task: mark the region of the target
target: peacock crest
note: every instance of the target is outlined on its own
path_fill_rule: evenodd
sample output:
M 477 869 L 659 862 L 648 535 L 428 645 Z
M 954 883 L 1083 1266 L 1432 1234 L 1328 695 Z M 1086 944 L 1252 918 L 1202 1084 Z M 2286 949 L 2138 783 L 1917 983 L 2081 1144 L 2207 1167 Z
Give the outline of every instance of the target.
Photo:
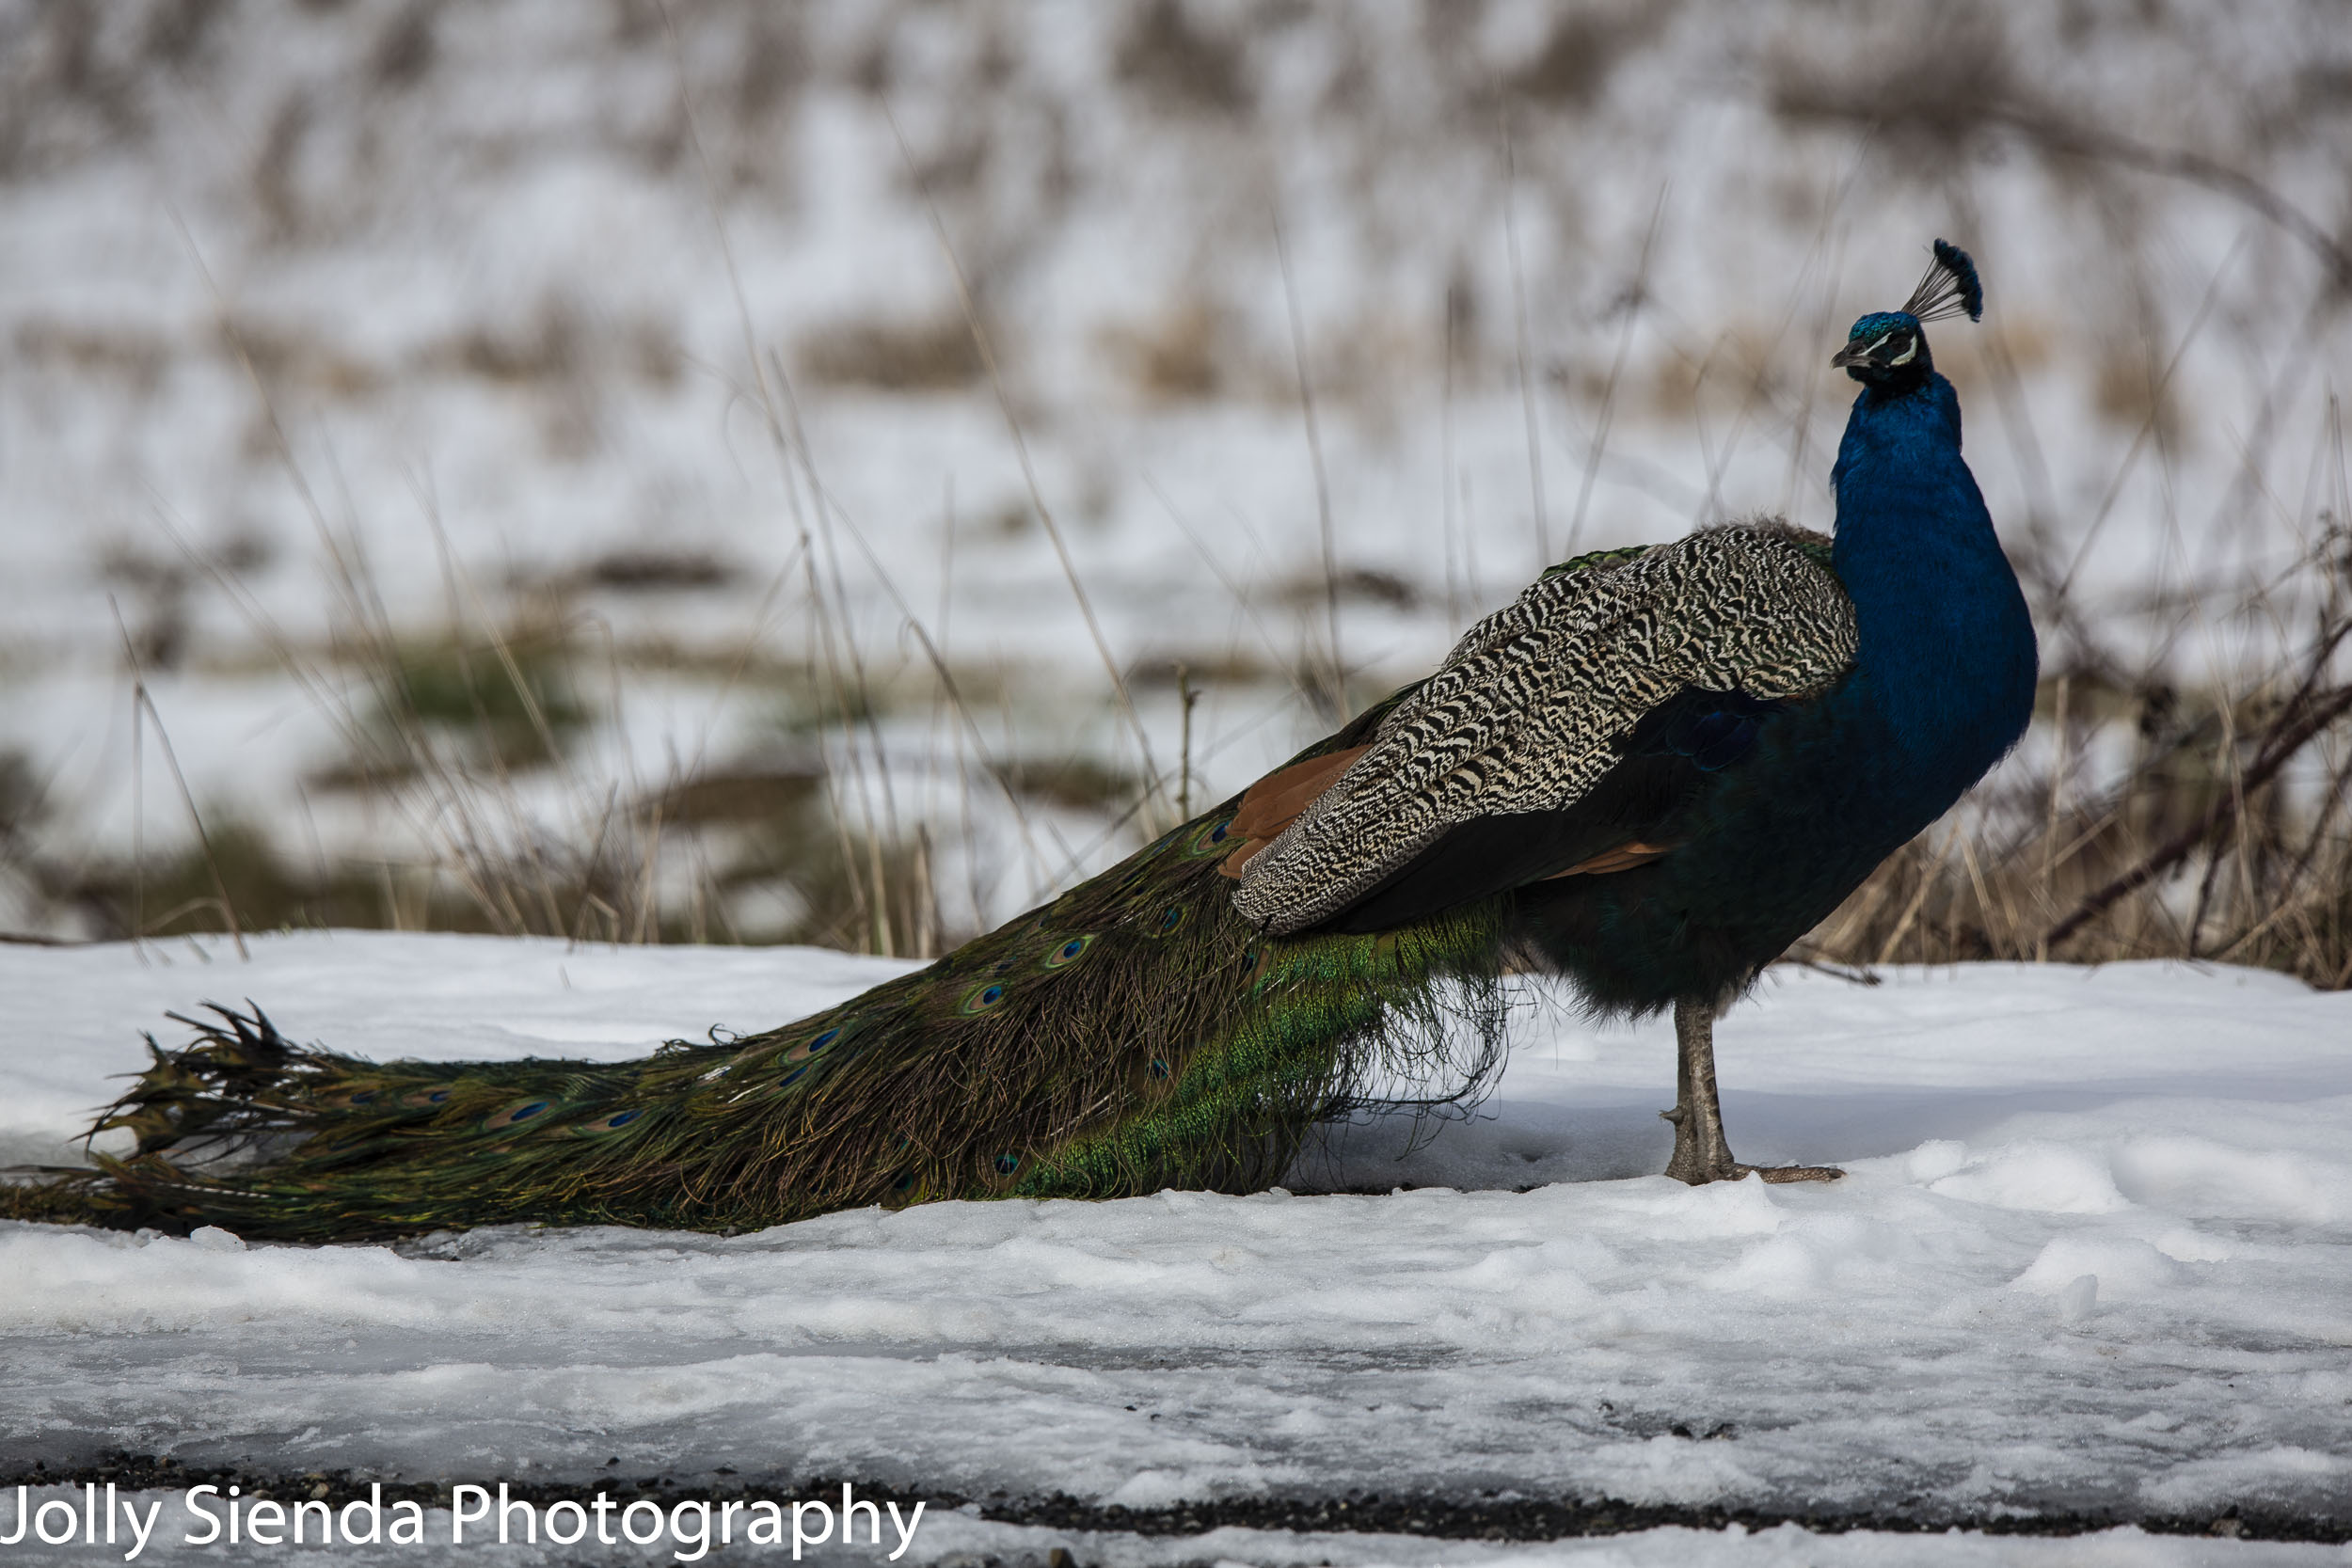
M 1973 322 L 1982 320 L 1983 295 L 1976 266 L 1968 253 L 1940 237 L 1933 242 L 1931 264 L 1900 310 L 1921 324 L 1964 314 Z

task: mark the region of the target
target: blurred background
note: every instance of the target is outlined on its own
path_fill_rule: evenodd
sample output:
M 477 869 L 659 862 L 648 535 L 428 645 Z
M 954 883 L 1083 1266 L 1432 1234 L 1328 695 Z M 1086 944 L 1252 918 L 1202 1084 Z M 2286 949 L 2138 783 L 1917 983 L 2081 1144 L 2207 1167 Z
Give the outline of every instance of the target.
M 2352 289 L 2352 33 L 2340 0 L 0 0 L 0 928 L 32 941 L 337 925 L 543 933 L 586 942 L 805 942 L 920 957 L 1008 916 L 1201 810 L 1434 660 L 1552 560 L 1762 512 L 1828 528 L 1827 473 L 1851 388 L 1825 363 L 1855 315 L 1901 302 L 1940 233 L 1976 252 L 1990 309 L 1931 334 L 1968 413 L 1969 455 L 2033 600 L 2046 674 L 2035 732 L 1963 812 L 1911 847 L 1796 953 L 1804 962 L 2199 954 L 2352 981 L 2343 384 Z

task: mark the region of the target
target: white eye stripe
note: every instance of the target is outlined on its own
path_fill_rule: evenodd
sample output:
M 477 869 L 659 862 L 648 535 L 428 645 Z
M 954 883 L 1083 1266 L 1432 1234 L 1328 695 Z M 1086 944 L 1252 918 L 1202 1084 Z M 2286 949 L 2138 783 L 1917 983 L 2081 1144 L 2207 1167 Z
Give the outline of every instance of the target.
M 1900 354 L 1888 360 L 1889 367 L 1907 364 L 1915 356 L 1917 350 L 1917 340 L 1914 338 L 1907 341 L 1906 346 Z

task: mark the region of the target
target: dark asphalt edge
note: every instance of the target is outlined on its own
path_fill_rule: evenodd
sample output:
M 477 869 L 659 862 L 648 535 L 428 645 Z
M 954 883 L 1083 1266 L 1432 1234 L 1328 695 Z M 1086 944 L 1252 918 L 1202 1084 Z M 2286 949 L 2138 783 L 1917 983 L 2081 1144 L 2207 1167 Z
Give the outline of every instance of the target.
M 1362 1533 L 1521 1543 L 1612 1535 L 1665 1527 L 1718 1531 L 1735 1524 L 1755 1531 L 1792 1524 L 1820 1535 L 1863 1530 L 1934 1534 L 1956 1528 L 1992 1535 L 2066 1537 L 2133 1526 L 2149 1533 L 2336 1544 L 2352 1543 L 2352 1516 L 2324 1518 L 2252 1504 L 2232 1504 L 2217 1514 L 2133 1513 L 2095 1510 L 1971 1514 L 1963 1512 L 1659 1505 L 1488 1492 L 1466 1498 L 1429 1495 L 1266 1496 L 1199 1500 L 1152 1510 L 1099 1504 L 1059 1494 L 1021 1498 L 1000 1492 L 977 1498 L 946 1491 L 918 1491 L 841 1477 L 696 1483 L 659 1475 L 629 1480 L 615 1477 L 569 1484 L 496 1477 L 473 1484 L 506 1485 L 510 1497 L 543 1505 L 602 1489 L 619 1500 L 718 1501 L 753 1497 L 821 1498 L 850 1483 L 864 1499 L 944 1509 L 977 1506 L 979 1517 L 1003 1524 L 1081 1532 L 1175 1538 L 1228 1528 L 1296 1533 Z M 454 1482 L 405 1481 L 326 1471 L 296 1473 L 239 1466 L 190 1467 L 170 1458 L 120 1452 L 74 1467 L 0 1470 L 0 1487 L 113 1484 L 124 1489 L 183 1491 L 195 1485 L 239 1486 L 245 1499 L 317 1500 L 336 1505 L 367 1498 L 379 1484 L 383 1499 L 446 1509 Z

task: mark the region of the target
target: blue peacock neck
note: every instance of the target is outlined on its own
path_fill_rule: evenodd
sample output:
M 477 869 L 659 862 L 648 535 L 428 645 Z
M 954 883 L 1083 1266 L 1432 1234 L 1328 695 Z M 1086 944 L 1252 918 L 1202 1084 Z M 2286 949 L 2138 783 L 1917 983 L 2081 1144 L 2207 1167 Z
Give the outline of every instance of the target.
M 1838 504 L 1833 563 L 1854 606 L 1858 625 L 1855 694 L 1871 705 L 1901 756 L 1898 775 L 1914 783 L 1931 819 L 2012 746 L 2030 716 L 2037 672 L 2034 633 L 2021 591 L 1961 450 L 1961 412 L 1951 383 L 1931 372 L 1915 387 L 1896 393 L 1867 386 L 1855 400 L 1831 477 Z

